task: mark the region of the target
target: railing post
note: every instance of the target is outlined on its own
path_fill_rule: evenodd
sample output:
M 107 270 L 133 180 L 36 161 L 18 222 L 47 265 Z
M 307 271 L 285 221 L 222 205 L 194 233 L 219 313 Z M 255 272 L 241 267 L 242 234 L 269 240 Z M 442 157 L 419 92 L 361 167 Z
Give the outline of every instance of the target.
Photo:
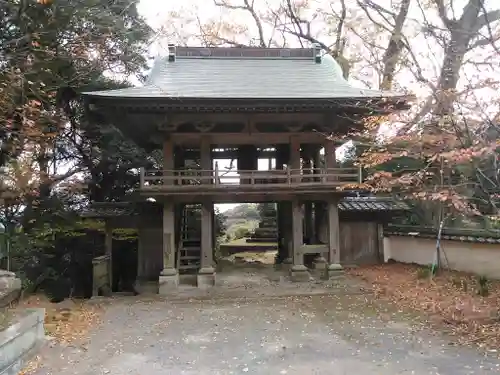
M 219 185 L 219 174 L 218 163 L 216 160 L 215 165 L 215 172 L 214 170 L 215 178 L 215 185 Z
M 146 168 L 142 167 L 140 169 L 140 188 L 143 188 L 144 187 L 145 173 L 145 169 Z
M 291 185 L 291 172 L 290 167 L 288 164 L 286 168 L 287 184 L 290 185 Z
M 359 165 L 358 170 L 358 183 L 360 183 L 360 185 L 363 181 L 363 170 L 361 165 Z

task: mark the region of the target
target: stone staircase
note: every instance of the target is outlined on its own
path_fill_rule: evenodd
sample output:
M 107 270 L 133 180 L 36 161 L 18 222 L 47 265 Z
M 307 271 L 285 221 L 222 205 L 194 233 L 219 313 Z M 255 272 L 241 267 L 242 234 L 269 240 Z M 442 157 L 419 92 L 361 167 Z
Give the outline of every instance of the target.
M 270 204 L 265 204 L 261 220 L 256 228 L 250 238 L 246 239 L 246 243 L 272 243 L 278 241 L 277 220 L 277 215 L 275 205 L 274 203 Z

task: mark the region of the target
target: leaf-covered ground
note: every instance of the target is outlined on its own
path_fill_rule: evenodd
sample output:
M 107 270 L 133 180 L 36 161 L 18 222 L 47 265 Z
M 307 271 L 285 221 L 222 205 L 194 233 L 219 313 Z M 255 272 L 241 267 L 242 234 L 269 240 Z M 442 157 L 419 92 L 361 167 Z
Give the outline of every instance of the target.
M 371 302 L 371 295 L 338 293 L 311 296 L 297 295 L 292 297 L 260 296 L 235 299 L 217 298 L 206 300 L 169 300 L 157 297 L 138 297 L 118 298 L 106 306 L 103 322 L 91 335 L 91 342 L 85 350 L 74 346 L 45 348 L 43 362 L 33 375 L 86 375 L 105 374 L 122 375 L 207 374 L 234 375 L 247 373 L 256 375 L 279 374 L 293 375 L 374 374 L 395 375 L 408 374 L 475 375 L 497 373 L 500 368 L 496 359 L 469 348 L 449 346 L 447 338 L 429 333 L 425 326 L 413 320 L 412 314 L 406 314 L 393 309 L 392 304 L 381 301 Z
M 421 313 L 437 328 L 443 328 L 457 339 L 459 343 L 469 345 L 477 345 L 491 352 L 500 352 L 500 282 L 487 280 L 487 296 L 482 296 L 478 294 L 480 287 L 478 277 L 474 275 L 446 270 L 441 271 L 435 276 L 431 278 L 424 268 L 414 265 L 390 264 L 386 265 L 356 268 L 347 271 L 348 275 L 362 279 L 369 284 L 376 297 L 383 300 L 389 300 L 401 308 Z
M 88 340 L 90 331 L 94 329 L 100 322 L 100 318 L 103 310 L 96 305 L 90 305 L 78 300 L 67 300 L 61 303 L 53 304 L 49 300 L 43 296 L 32 296 L 20 302 L 18 308 L 45 308 L 45 330 L 48 337 L 54 344 L 63 345 L 76 345 L 85 346 Z M 38 368 L 42 359 L 38 355 L 29 362 L 25 368 L 19 375 L 26 375 L 31 373 Z
M 251 276 L 238 269 L 245 282 L 243 290 L 219 289 L 216 298 L 193 299 L 188 295 L 174 299 L 151 297 L 114 298 L 101 307 L 72 301 L 52 305 L 43 298 L 32 298 L 23 302 L 23 306 L 45 307 L 47 311 L 46 326 L 47 334 L 53 338 L 43 353 L 43 359 L 37 357 L 22 374 L 93 374 L 97 373 L 138 374 L 145 372 L 153 374 L 174 373 L 238 373 L 249 372 L 267 374 L 270 368 L 277 373 L 306 374 L 305 369 L 314 369 L 316 374 L 330 374 L 332 369 L 349 372 L 399 374 L 409 370 L 416 374 L 480 374 L 497 369 L 494 349 L 500 348 L 500 324 L 497 319 L 500 299 L 500 284 L 495 282 L 488 282 L 489 295 L 483 298 L 477 294 L 478 284 L 475 276 L 445 271 L 430 281 L 418 267 L 395 264 L 347 270 L 346 284 L 365 285 L 365 293 L 352 293 L 348 290 L 324 289 L 324 294 L 315 294 L 323 287 L 315 282 L 294 284 L 295 297 L 280 297 L 275 289 L 289 293 L 286 284 L 272 289 L 266 274 L 260 275 L 259 269 L 252 269 Z M 429 326 L 438 334 L 443 326 L 462 343 L 488 350 L 487 357 L 475 349 L 450 346 L 450 338 L 428 331 Z M 221 352 L 231 353 L 227 362 L 220 362 Z

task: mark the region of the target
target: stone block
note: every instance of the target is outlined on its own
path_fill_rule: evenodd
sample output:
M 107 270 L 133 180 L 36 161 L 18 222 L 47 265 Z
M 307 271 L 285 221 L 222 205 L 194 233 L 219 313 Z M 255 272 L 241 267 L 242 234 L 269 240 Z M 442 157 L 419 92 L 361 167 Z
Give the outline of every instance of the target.
M 311 280 L 311 276 L 306 266 L 302 265 L 293 265 L 290 270 L 290 276 L 292 281 L 297 282 L 307 282 Z
M 201 268 L 198 273 L 197 276 L 197 284 L 198 288 L 209 288 L 215 286 L 215 269 L 212 267 L 208 267 L 204 268 Z
M 15 375 L 19 373 L 45 341 L 44 321 L 45 313 L 45 309 L 30 309 L 17 312 L 7 328 L 0 332 L 0 374 L 11 375 Z
M 329 264 L 325 271 L 325 278 L 329 280 L 332 279 L 338 278 L 342 278 L 344 275 L 344 270 L 341 264 Z
M 312 264 L 312 268 L 315 270 L 324 270 L 326 269 L 328 264 L 325 258 L 321 256 L 315 258 Z
M 166 269 L 161 272 L 159 278 L 158 287 L 158 291 L 160 295 L 166 295 L 173 291 L 177 290 L 179 283 L 179 275 L 176 269 Z
M 139 294 L 158 294 L 159 292 L 159 283 L 155 281 L 150 281 L 137 279 L 135 283 L 134 288 L 135 292 Z
M 21 280 L 12 272 L 4 270 L 0 270 L 0 308 L 7 306 L 12 302 L 19 298 L 21 294 L 22 285 L 21 284 Z
M 290 271 L 292 267 L 292 260 L 291 258 L 287 258 L 283 260 L 283 261 L 280 265 L 281 270 Z

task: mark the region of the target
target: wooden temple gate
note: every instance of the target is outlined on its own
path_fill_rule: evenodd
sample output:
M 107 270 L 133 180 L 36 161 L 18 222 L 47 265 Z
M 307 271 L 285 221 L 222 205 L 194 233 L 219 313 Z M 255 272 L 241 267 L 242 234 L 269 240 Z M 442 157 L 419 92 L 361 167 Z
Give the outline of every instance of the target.
M 145 200 L 153 198 L 161 211 L 152 216 L 141 213 L 139 235 L 147 237 L 140 246 L 140 256 L 151 258 L 151 272 L 156 274 L 160 293 L 166 293 L 179 284 L 179 250 L 192 248 L 199 252 L 194 268 L 199 286 L 212 286 L 215 282 L 213 251 L 214 239 L 214 203 L 277 202 L 280 262 L 288 266 L 293 280 L 309 280 L 308 268 L 304 264 L 304 254 L 317 254 L 314 265 L 322 268 L 327 276 L 341 272 L 341 235 L 338 203 L 351 191 L 362 188 L 360 171 L 355 168 L 339 168 L 336 158 L 336 149 L 340 144 L 324 134 L 341 136 L 364 127 L 364 118 L 407 108 L 407 98 L 403 95 L 354 88 L 345 81 L 338 65 L 330 56 L 323 57 L 318 47 L 306 49 L 216 48 L 194 48 L 169 46 L 169 56 L 157 61 L 144 87 L 84 93 L 90 120 L 113 124 L 145 150 L 162 149 L 163 163 L 154 170 L 141 169 L 139 191 Z M 221 150 L 234 154 L 239 168 L 233 172 L 239 177 L 227 176 L 214 163 L 214 155 Z M 258 171 L 258 157 L 262 151 L 276 159 L 276 168 L 271 171 Z M 184 217 L 190 212 L 185 207 L 194 207 L 199 213 L 198 228 L 186 228 Z M 283 81 L 278 73 L 285 74 L 288 68 L 290 76 Z M 184 230 L 191 230 L 192 236 L 185 238 Z M 145 246 L 152 247 L 146 256 Z

